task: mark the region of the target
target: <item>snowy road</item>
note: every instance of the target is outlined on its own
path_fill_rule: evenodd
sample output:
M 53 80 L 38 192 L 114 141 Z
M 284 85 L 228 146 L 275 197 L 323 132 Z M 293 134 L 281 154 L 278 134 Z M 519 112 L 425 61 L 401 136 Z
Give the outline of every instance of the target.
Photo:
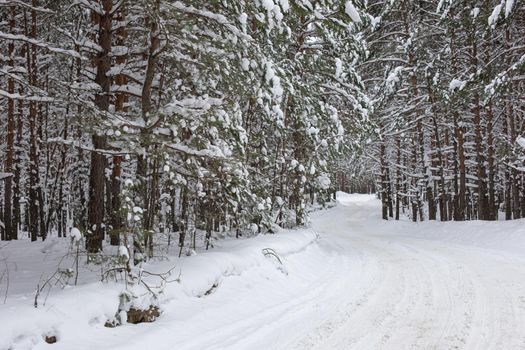
M 30 329 L 54 330 L 60 336 L 53 349 L 142 349 L 184 349 L 191 350 L 218 349 L 354 349 L 358 350 L 375 349 L 443 349 L 502 350 L 525 349 L 525 221 L 453 223 L 426 222 L 422 223 L 383 221 L 378 218 L 380 202 L 370 196 L 340 194 L 338 207 L 313 214 L 312 226 L 320 238 L 312 243 L 313 232 L 305 230 L 230 242 L 223 247 L 190 258 L 182 263 L 182 289 L 169 290 L 161 305 L 164 314 L 153 324 L 130 325 L 109 329 L 103 326 L 104 318 L 93 308 L 103 301 L 105 313 L 114 312 L 114 296 L 97 297 L 98 285 L 88 285 L 83 289 L 66 291 L 49 302 L 45 309 L 14 307 L 8 309 L 17 314 L 21 325 L 9 333 L 15 344 L 14 349 L 48 349 L 48 345 L 39 340 L 39 335 L 21 335 L 31 317 L 35 320 Z M 282 256 L 284 267 L 260 254 L 262 246 L 275 248 Z M 194 290 L 206 290 L 211 278 L 205 276 L 221 276 L 217 286 L 210 295 L 195 296 Z M 80 297 L 89 307 L 84 312 L 78 305 Z M 216 272 L 214 268 L 223 264 L 227 268 Z
M 440 223 L 383 223 L 377 219 L 379 212 L 378 201 L 366 196 L 342 196 L 338 208 L 314 215 L 312 227 L 321 234 L 320 247 L 326 254 L 323 271 L 311 270 L 314 275 L 301 290 L 295 288 L 276 299 L 262 311 L 253 317 L 242 318 L 211 333 L 201 335 L 197 341 L 186 343 L 188 348 L 269 349 L 439 349 L 525 349 L 525 261 L 518 250 L 503 249 L 493 242 L 494 237 L 505 239 L 513 236 L 504 230 L 513 230 L 515 226 L 505 226 L 500 223 L 464 225 L 451 223 L 439 233 L 434 230 Z M 478 241 L 473 245 L 466 228 L 476 231 Z M 256 300 L 257 295 L 252 296 L 242 293 L 238 299 Z M 456 231 L 465 227 L 464 233 Z M 518 238 L 522 247 L 524 239 Z
M 337 245 L 326 244 L 327 249 L 332 248 L 342 255 L 349 252 L 357 256 L 356 261 L 349 261 L 340 268 L 345 280 L 336 284 L 339 298 L 327 300 L 331 309 L 323 321 L 298 342 L 295 348 L 338 349 L 525 349 L 525 263 L 523 257 L 507 250 L 473 246 L 463 232 L 453 232 L 462 226 L 448 224 L 452 232 L 430 232 L 436 224 L 403 225 L 404 230 L 396 231 L 395 223 L 382 224 L 377 221 L 378 202 L 364 197 L 349 196 L 341 199 L 344 205 L 314 220 L 314 228 L 323 233 L 327 241 L 336 241 Z M 500 235 L 501 225 L 494 223 L 487 228 L 478 227 L 485 232 L 478 238 L 481 240 Z M 491 242 L 478 242 L 478 244 L 491 246 Z M 355 272 L 355 262 L 360 266 Z

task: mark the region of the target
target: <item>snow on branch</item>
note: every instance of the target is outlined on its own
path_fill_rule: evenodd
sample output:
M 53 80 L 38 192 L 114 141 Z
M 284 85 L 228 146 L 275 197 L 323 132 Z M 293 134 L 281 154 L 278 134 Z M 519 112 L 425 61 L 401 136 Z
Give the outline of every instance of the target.
M 197 114 L 197 115 L 207 111 L 213 106 L 217 106 L 222 105 L 223 102 L 222 99 L 205 96 L 201 98 L 187 98 L 179 100 L 174 101 L 165 107 L 164 114 L 177 114 L 184 115 Z
M 47 14 L 55 14 L 55 12 L 49 9 L 44 8 L 36 6 L 33 6 L 25 2 L 18 0 L 0 0 L 0 7 L 17 6 L 21 6 L 31 10 L 34 11 Z
M 51 46 L 47 43 L 28 37 L 24 35 L 11 34 L 3 32 L 0 32 L 0 39 L 19 41 L 25 42 L 48 50 L 55 53 L 64 54 L 76 58 L 87 59 L 81 55 L 77 52 L 73 50 L 64 49 Z
M 0 180 L 1 180 L 14 176 L 14 174 L 12 173 L 0 172 Z
M 90 152 L 115 156 L 118 155 L 124 155 L 131 154 L 130 152 L 126 152 L 106 149 L 99 149 L 85 146 L 81 145 L 80 141 L 71 139 L 65 139 L 58 137 L 55 138 L 50 138 L 44 142 L 46 143 L 53 144 L 60 144 L 65 146 L 69 146 L 75 148 Z
M 74 0 L 72 4 L 73 5 L 78 5 L 82 7 L 86 8 L 100 15 L 104 15 L 104 11 L 101 5 L 92 1 L 86 0 Z
M 345 5 L 345 12 L 354 22 L 359 23 L 362 21 L 358 12 L 354 6 L 351 1 L 347 1 Z
M 521 136 L 518 136 L 516 140 L 516 142 L 521 148 L 525 150 L 525 138 Z
M 235 35 L 246 40 L 250 41 L 252 38 L 248 35 L 244 33 L 230 23 L 227 18 L 223 15 L 211 12 L 212 11 L 197 9 L 192 6 L 187 6 L 179 1 L 172 3 L 167 3 L 174 9 L 184 13 L 191 14 L 210 19 L 222 25 Z
M 220 159 L 224 160 L 228 159 L 219 148 L 198 150 L 194 149 L 182 144 L 165 144 L 165 146 L 172 150 L 189 155 L 198 157 L 207 158 Z
M 7 92 L 3 90 L 0 90 L 0 96 L 10 99 L 15 100 L 35 101 L 38 102 L 52 102 L 56 101 L 55 98 L 47 96 L 25 95 L 21 95 L 17 93 L 13 94 Z
M 89 50 L 95 52 L 102 52 L 102 48 L 96 43 L 92 41 L 87 38 L 83 38 L 83 40 L 79 40 L 72 35 L 72 34 L 65 30 L 61 28 L 57 27 L 54 28 L 60 33 L 69 38 L 74 44 L 74 45 L 79 47 L 85 50 Z

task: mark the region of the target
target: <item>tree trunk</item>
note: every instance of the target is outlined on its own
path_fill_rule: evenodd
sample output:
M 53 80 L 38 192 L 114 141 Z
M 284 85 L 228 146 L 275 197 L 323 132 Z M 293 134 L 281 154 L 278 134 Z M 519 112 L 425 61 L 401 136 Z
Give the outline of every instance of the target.
M 388 199 L 386 185 L 387 187 L 386 170 L 386 155 L 385 153 L 386 149 L 384 141 L 381 141 L 380 148 L 381 175 L 381 190 L 382 212 L 382 220 L 388 220 Z
M 37 147 L 37 106 L 36 101 L 30 101 L 29 104 L 29 189 L 29 230 L 31 241 L 36 241 L 38 236 L 41 234 L 39 220 L 40 216 L 38 191 L 39 185 L 39 163 Z M 26 44 L 26 58 L 29 82 L 31 86 L 37 86 L 37 47 L 34 45 Z M 36 39 L 36 23 L 33 23 L 30 31 L 26 11 L 24 11 L 24 20 L 25 24 L 24 28 L 26 36 Z M 36 12 L 32 10 L 31 18 L 32 22 L 36 22 Z
M 104 198 L 106 158 L 99 150 L 106 149 L 106 136 L 95 134 L 91 136 L 94 150 L 91 153 L 91 160 L 90 173 L 88 214 L 89 218 L 89 228 L 90 232 L 87 236 L 86 243 L 86 248 L 89 253 L 96 253 L 102 250 L 102 244 L 104 233 Z M 98 25 L 98 43 L 101 49 L 95 59 L 96 74 L 95 81 L 100 87 L 101 92 L 96 94 L 95 99 L 95 104 L 101 114 L 108 111 L 110 94 L 111 79 L 108 75 L 111 65 L 112 23 L 112 0 L 102 0 L 101 3 L 104 14 L 100 15 L 93 12 L 93 22 Z
M 121 211 L 121 204 L 120 195 L 121 185 L 122 165 L 123 157 L 120 155 L 113 156 L 112 167 L 112 172 L 110 180 L 110 186 L 111 190 L 109 210 L 112 229 L 110 233 L 110 245 L 120 245 L 120 231 L 122 230 L 123 222 Z M 125 113 L 126 109 L 127 95 L 122 92 L 118 92 L 115 97 L 115 113 Z M 116 46 L 123 46 L 126 44 L 127 32 L 125 25 L 120 25 L 116 32 Z M 122 24 L 126 19 L 126 8 L 124 3 L 120 8 L 117 14 L 117 21 Z M 123 74 L 118 74 L 115 79 L 116 85 L 123 86 L 127 84 L 127 77 Z M 125 66 L 127 59 L 127 54 L 122 54 L 116 57 L 116 64 L 119 66 Z
M 487 156 L 488 180 L 488 197 L 487 220 L 498 220 L 498 210 L 496 206 L 495 191 L 495 176 L 494 153 L 494 146 L 493 123 L 493 118 L 492 101 L 488 104 L 487 119 L 487 144 L 488 152 Z
M 396 141 L 397 154 L 396 161 L 397 166 L 396 171 L 396 201 L 395 216 L 395 220 L 399 220 L 400 208 L 400 203 L 401 197 L 400 199 L 401 183 L 401 173 L 400 169 L 401 165 L 401 151 L 400 138 L 398 137 L 397 136 Z
M 111 177 L 111 217 L 112 231 L 110 235 L 110 245 L 120 245 L 120 232 L 122 228 L 122 218 L 120 212 L 121 208 L 120 195 L 121 171 L 122 171 L 121 164 L 123 157 L 121 156 L 113 156 L 113 167 Z
M 8 175 L 4 182 L 4 212 L 3 219 L 5 227 L 5 239 L 9 240 L 17 238 L 17 227 L 13 227 L 12 212 L 12 197 L 13 179 L 12 175 L 13 169 L 14 139 L 15 120 L 14 119 L 14 100 L 10 98 L 7 101 L 7 124 L 6 147 L 6 155 L 5 159 L 4 170 Z M 11 40 L 8 45 L 8 50 L 9 66 L 14 67 L 14 44 Z M 15 20 L 15 8 L 12 6 L 9 24 L 10 32 L 14 34 Z M 14 81 L 10 76 L 7 80 L 7 91 L 10 95 L 14 93 Z

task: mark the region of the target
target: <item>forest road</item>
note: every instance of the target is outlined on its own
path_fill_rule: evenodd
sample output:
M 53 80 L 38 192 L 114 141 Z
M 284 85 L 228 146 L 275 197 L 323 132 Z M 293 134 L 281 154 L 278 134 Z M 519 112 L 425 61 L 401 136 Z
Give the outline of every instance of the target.
M 469 240 L 462 240 L 462 231 L 442 236 L 435 232 L 429 232 L 437 225 L 414 224 L 404 225 L 404 230 L 397 230 L 394 222 L 379 221 L 380 203 L 371 196 L 339 194 L 339 206 L 331 210 L 315 214 L 312 220 L 313 228 L 321 234 L 321 246 L 345 258 L 338 261 L 339 265 L 324 296 L 322 312 L 318 313 L 318 324 L 296 340 L 291 349 L 400 349 L 443 349 L 502 350 L 525 349 L 525 257 L 489 247 L 491 242 L 484 242 L 483 248 L 469 244 Z M 455 223 L 447 223 L 449 229 L 454 231 Z

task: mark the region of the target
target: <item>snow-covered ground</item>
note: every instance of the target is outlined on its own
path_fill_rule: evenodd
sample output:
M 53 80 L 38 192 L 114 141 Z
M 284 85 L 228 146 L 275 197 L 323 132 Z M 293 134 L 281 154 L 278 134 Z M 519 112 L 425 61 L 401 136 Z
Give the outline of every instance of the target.
M 53 289 L 43 306 L 36 309 L 32 306 L 31 280 L 38 276 L 38 270 L 26 272 L 27 278 L 11 279 L 11 292 L 6 304 L 0 306 L 0 349 L 191 349 L 496 349 L 500 350 L 525 349 L 525 221 L 448 223 L 430 222 L 417 223 L 380 220 L 379 202 L 372 196 L 339 194 L 337 207 L 312 214 L 312 229 L 289 231 L 247 239 L 224 241 L 219 248 L 181 259 L 174 258 L 147 268 L 161 272 L 176 265 L 181 281 L 168 284 L 160 300 L 162 316 L 154 323 L 105 328 L 103 323 L 115 313 L 122 284 L 92 282 L 58 291 Z M 281 257 L 282 265 L 272 256 L 264 257 L 262 250 L 271 247 Z M 49 346 L 41 338 L 46 334 L 58 335 L 58 342 Z M 28 260 L 38 261 L 38 253 L 24 252 Z M 21 254 L 9 257 L 11 265 Z M 51 256 L 52 246 L 45 252 L 42 256 Z M 5 288 L 0 283 L 0 295 Z

